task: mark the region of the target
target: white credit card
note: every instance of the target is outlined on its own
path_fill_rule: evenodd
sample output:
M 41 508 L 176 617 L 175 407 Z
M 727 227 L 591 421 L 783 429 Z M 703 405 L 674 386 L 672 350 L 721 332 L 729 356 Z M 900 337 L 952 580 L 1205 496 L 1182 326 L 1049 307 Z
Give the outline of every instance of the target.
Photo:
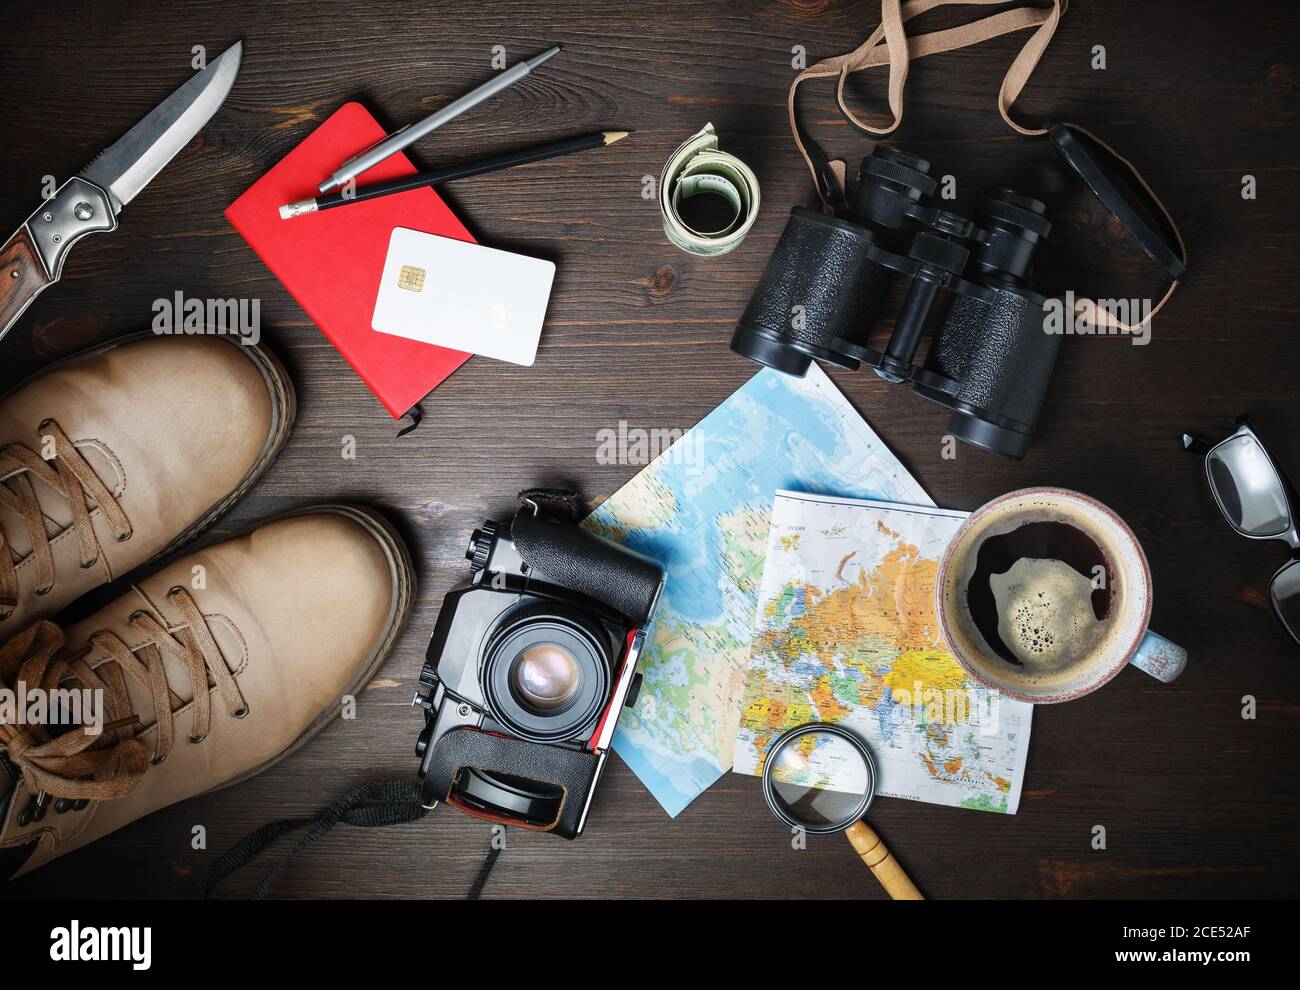
M 393 230 L 372 319 L 372 327 L 376 331 L 522 365 L 533 365 L 554 278 L 555 263 L 475 244 L 399 227 Z

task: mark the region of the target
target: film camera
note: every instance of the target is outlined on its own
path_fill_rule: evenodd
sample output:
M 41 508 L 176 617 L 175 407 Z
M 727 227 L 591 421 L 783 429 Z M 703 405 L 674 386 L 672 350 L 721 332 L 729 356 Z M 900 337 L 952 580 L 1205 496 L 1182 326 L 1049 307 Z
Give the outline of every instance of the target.
M 425 807 L 444 801 L 475 817 L 575 837 L 582 832 L 621 709 L 633 704 L 641 682 L 636 666 L 664 581 L 663 568 L 638 554 L 594 535 L 542 509 L 575 497 L 535 491 L 522 493 L 523 506 L 509 523 L 487 522 L 473 532 L 465 554 L 471 565 L 471 579 L 447 593 L 430 642 L 415 703 L 424 709 L 426 724 L 417 744 Z
M 991 190 L 976 208 L 975 222 L 926 202 L 937 186 L 928 161 L 880 144 L 863 162 L 846 219 L 796 206 L 731 341 L 732 350 L 762 364 L 802 377 L 813 359 L 851 370 L 867 364 L 886 380 L 911 383 L 916 393 L 952 410 L 949 431 L 960 440 L 1015 458 L 1025 456 L 1056 360 L 1060 337 L 1043 331 L 1043 298 L 1029 283 L 1035 252 L 1051 230 L 1042 202 L 1006 189 Z M 898 277 L 911 279 L 904 302 L 883 353 L 866 345 L 891 285 Z M 922 367 L 913 360 L 942 288 L 953 296 Z

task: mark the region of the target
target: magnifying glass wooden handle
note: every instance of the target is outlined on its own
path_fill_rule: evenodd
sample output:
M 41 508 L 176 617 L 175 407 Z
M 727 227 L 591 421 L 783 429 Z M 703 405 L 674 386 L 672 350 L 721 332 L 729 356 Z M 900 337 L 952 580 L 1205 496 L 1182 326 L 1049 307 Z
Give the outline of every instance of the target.
M 846 829 L 846 835 L 855 850 L 870 869 L 892 899 L 919 900 L 924 898 L 874 831 L 863 821 L 858 821 Z

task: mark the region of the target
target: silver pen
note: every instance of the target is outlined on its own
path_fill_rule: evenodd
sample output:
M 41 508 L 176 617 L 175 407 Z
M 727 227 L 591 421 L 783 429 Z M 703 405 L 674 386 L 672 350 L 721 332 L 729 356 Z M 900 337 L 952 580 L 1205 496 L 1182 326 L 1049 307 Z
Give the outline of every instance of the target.
M 516 83 L 560 51 L 560 46 L 555 46 L 540 54 L 518 63 L 430 116 L 401 128 L 374 145 L 343 163 L 336 172 L 318 187 L 322 194 L 342 186 L 375 165 L 490 97 Z

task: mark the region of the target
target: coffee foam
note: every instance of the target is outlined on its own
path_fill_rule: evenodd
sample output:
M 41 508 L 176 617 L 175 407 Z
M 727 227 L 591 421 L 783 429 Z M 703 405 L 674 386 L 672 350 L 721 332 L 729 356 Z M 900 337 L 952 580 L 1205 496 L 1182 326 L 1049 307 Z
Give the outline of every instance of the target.
M 1126 570 L 1134 565 L 1132 549 L 1101 510 L 1067 496 L 1037 494 L 1009 499 L 985 512 L 975 528 L 963 534 L 959 557 L 942 590 L 951 627 L 944 631 L 964 656 L 993 682 L 1028 695 L 1062 695 L 1090 682 L 1124 650 L 1135 632 L 1125 615 L 1145 604 L 1126 600 L 1132 593 L 1146 595 L 1144 588 L 1130 588 Z M 1011 587 L 1020 573 L 1016 564 L 1003 577 L 1000 596 L 994 587 L 1001 611 L 999 630 L 1004 642 L 1024 664 L 1017 668 L 997 655 L 975 625 L 966 601 L 966 590 L 972 578 L 979 546 L 989 537 L 1007 533 L 1032 522 L 1063 522 L 1089 535 L 1102 550 L 1113 599 L 1107 621 L 1099 622 L 1088 607 L 1092 625 L 1080 622 L 1077 605 L 1083 585 L 1059 575 L 1059 568 L 1074 574 L 1092 590 L 1090 580 L 1059 561 L 1037 562 L 1030 558 L 1016 563 L 1034 565 L 1035 576 L 1052 580 L 1057 595 L 1046 626 L 1055 644 L 1048 652 L 1034 651 L 1032 635 L 1028 636 L 1028 647 L 1016 645 L 1024 641 L 1006 622 L 1006 616 L 1016 617 L 1017 605 L 1025 607 L 1024 617 L 1048 618 L 1047 610 L 1036 610 L 1032 600 L 1016 594 Z M 1063 649 L 1065 631 L 1076 628 L 1086 632 L 1086 642 Z M 1024 626 L 1030 634 L 1035 625 Z
M 1006 573 L 993 575 L 990 581 L 999 612 L 999 634 L 1004 644 L 1029 669 L 1038 672 L 1058 671 L 1093 653 L 1109 629 L 1110 623 L 1097 619 L 1092 604 L 1093 582 L 1068 564 L 1054 559 L 1020 559 Z

